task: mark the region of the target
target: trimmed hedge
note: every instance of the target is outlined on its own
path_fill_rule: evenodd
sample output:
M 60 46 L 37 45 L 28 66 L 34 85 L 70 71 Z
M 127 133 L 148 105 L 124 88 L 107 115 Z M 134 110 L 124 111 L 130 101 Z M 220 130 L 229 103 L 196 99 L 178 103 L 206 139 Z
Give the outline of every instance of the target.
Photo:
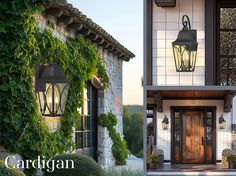
M 57 160 L 64 160 L 62 161 L 69 160 L 73 160 L 74 162 L 74 169 L 57 169 L 55 166 L 55 170 L 52 172 L 48 172 L 47 169 L 45 169 L 43 170 L 44 174 L 44 176 L 79 176 L 77 175 L 86 176 L 104 176 L 105 174 L 105 172 L 99 164 L 97 163 L 91 158 L 87 156 L 80 154 L 61 154 L 52 158 L 52 160 L 55 160 L 55 164 Z M 49 167 L 51 167 L 50 164 Z
M 21 170 L 17 169 L 12 167 L 13 168 L 7 168 L 5 165 L 4 161 L 0 160 L 0 176 L 26 176 Z

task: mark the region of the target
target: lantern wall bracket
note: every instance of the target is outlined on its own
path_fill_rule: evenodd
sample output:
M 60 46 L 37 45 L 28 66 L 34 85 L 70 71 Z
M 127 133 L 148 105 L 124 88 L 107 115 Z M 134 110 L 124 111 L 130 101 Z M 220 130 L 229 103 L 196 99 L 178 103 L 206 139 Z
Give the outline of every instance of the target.
M 182 20 L 183 30 L 191 30 L 191 26 L 189 17 L 187 15 L 183 15 Z M 185 19 L 186 17 L 186 21 Z
M 155 4 L 159 7 L 175 7 L 176 5 L 176 0 L 155 0 Z

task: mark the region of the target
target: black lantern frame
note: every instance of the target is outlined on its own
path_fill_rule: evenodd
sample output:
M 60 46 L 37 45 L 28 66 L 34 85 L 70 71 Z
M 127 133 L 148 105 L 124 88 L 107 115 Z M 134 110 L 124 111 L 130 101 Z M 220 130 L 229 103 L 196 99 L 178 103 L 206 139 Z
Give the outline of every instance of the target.
M 52 63 L 46 66 L 40 65 L 37 66 L 36 71 L 35 87 L 35 91 L 37 94 L 38 101 L 40 109 L 40 111 L 43 116 L 56 117 L 60 116 L 64 116 L 64 114 L 69 88 L 69 82 L 65 77 L 65 75 L 61 69 L 56 62 L 52 62 Z
M 197 54 L 198 43 L 197 40 L 197 31 L 191 29 L 191 26 L 189 18 L 186 14 L 182 17 L 182 21 L 183 27 L 181 31 L 180 31 L 177 38 L 172 44 L 173 51 L 176 69 L 177 72 L 193 72 L 195 69 Z
M 225 129 L 226 127 L 226 122 L 224 118 L 223 119 L 223 115 L 221 115 L 219 119 L 219 128 L 221 129 Z
M 169 120 L 165 114 L 164 120 L 163 118 L 162 123 L 162 129 L 164 130 L 168 130 L 169 126 Z

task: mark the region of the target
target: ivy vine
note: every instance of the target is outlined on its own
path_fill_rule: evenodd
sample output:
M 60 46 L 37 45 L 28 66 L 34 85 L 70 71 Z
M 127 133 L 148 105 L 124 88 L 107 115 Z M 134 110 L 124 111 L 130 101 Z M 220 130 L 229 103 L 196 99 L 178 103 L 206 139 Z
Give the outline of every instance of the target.
M 66 43 L 53 36 L 52 30 L 48 29 L 40 33 L 34 14 L 39 13 L 43 10 L 42 4 L 37 4 L 30 0 L 14 0 L 10 1 L 0 1 L 0 57 L 1 61 L 0 68 L 0 103 L 1 107 L 0 111 L 1 115 L 0 128 L 1 139 L 6 149 L 14 153 L 18 153 L 25 159 L 35 159 L 39 156 L 45 156 L 47 160 L 56 154 L 73 149 L 74 145 L 72 138 L 73 132 L 72 128 L 76 125 L 79 120 L 80 116 L 76 109 L 82 105 L 83 88 L 85 84 L 93 75 L 97 75 L 103 82 L 106 88 L 109 86 L 109 80 L 105 70 L 104 64 L 96 47 L 82 38 L 73 39 L 68 37 Z M 33 86 L 34 84 L 33 79 L 35 72 L 35 68 L 37 64 L 47 64 L 52 61 L 56 61 L 64 71 L 67 78 L 70 82 L 70 86 L 65 113 L 63 118 L 61 127 L 58 131 L 51 133 L 44 122 L 42 117 L 39 111 Z M 29 175 L 33 175 L 33 172 L 26 171 Z
M 121 138 L 120 134 L 115 130 L 115 127 L 117 123 L 117 119 L 115 115 L 111 112 L 107 113 L 109 114 L 101 114 L 98 119 L 98 122 L 100 126 L 105 127 L 108 129 L 109 133 L 109 135 L 113 143 L 112 146 L 112 153 L 114 158 L 117 165 L 125 165 L 126 163 L 126 159 L 128 155 L 128 153 L 127 144 L 125 140 Z

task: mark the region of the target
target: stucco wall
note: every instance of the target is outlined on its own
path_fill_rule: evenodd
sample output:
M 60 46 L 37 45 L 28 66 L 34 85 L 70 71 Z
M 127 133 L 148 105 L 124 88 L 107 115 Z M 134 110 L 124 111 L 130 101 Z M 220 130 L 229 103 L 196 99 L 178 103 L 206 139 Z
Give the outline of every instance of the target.
M 171 115 L 170 106 L 215 106 L 217 107 L 216 112 L 216 160 L 221 160 L 221 153 L 224 148 L 231 148 L 231 112 L 227 113 L 224 113 L 223 109 L 224 101 L 222 100 L 164 100 L 163 103 L 163 113 L 161 113 L 157 112 L 157 147 L 162 149 L 163 151 L 164 149 L 165 160 L 170 160 L 171 158 L 171 128 L 167 130 L 162 130 L 162 128 L 161 124 L 165 114 L 169 119 L 170 123 L 170 127 L 171 127 Z M 219 129 L 218 124 L 218 120 L 221 114 L 223 114 L 224 118 L 225 119 L 227 123 L 227 127 L 224 129 Z
M 205 21 L 205 0 L 176 0 L 176 8 L 165 8 L 157 7 L 154 2 L 153 7 L 153 58 L 153 85 L 163 86 L 168 85 L 168 86 L 179 85 L 183 86 L 196 85 L 205 85 Z M 190 21 L 192 28 L 197 30 L 198 49 L 197 53 L 196 70 L 193 72 L 182 72 L 180 73 L 176 72 L 173 53 L 172 48 L 172 43 L 177 37 L 178 33 L 182 28 L 182 15 L 189 15 Z

